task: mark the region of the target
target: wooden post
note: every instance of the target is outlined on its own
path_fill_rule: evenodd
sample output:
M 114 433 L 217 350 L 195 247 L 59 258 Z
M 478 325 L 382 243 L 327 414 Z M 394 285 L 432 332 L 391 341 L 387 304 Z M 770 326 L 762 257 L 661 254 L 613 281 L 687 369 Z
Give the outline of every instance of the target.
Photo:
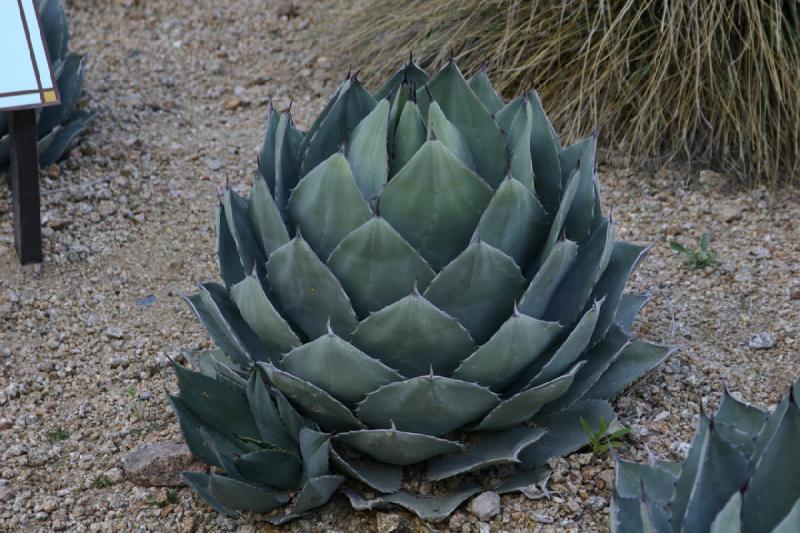
M 18 255 L 22 264 L 41 263 L 43 259 L 41 231 L 39 178 L 38 171 L 36 109 L 21 109 L 10 112 L 11 162 L 11 173 L 13 212 L 15 223 L 15 244 Z

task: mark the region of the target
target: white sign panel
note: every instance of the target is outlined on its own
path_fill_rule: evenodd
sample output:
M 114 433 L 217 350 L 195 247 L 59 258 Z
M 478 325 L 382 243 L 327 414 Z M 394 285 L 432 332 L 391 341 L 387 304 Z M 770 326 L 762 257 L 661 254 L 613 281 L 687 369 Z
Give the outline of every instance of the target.
M 19 109 L 59 104 L 59 97 L 52 73 L 39 21 L 33 0 L 0 0 L 0 109 Z

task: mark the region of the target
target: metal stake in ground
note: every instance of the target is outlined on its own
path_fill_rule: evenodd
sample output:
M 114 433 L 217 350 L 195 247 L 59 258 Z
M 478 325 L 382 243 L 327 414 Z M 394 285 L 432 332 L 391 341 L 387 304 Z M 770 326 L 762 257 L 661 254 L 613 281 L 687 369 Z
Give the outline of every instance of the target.
M 22 264 L 37 263 L 43 261 L 41 233 L 40 202 L 36 124 L 36 113 L 34 109 L 24 109 L 11 112 L 10 123 L 11 143 L 11 175 L 13 210 L 15 225 L 15 247 Z
M 0 72 L 0 110 L 11 110 L 10 125 L 13 208 L 15 223 L 15 245 L 22 264 L 41 262 L 43 258 L 41 241 L 36 108 L 59 104 L 58 92 L 47 53 L 46 44 L 33 0 L 7 0 L 0 3 Z

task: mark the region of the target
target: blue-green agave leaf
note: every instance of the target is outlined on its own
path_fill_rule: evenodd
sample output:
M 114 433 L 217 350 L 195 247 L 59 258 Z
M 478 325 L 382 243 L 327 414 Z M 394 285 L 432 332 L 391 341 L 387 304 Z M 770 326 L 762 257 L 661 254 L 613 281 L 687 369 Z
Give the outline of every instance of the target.
M 249 196 L 247 212 L 251 226 L 265 257 L 269 255 L 276 249 L 289 241 L 289 236 L 280 213 L 264 179 L 256 176 Z
M 497 113 L 504 105 L 503 101 L 497 93 L 488 78 L 486 69 L 482 67 L 469 81 L 469 87 L 492 116 Z
M 230 292 L 231 297 L 244 321 L 257 336 L 265 344 L 276 354 L 284 354 L 301 345 L 301 340 L 286 321 L 275 308 L 268 298 L 261 283 L 256 277 L 251 275 L 247 277 L 232 287 Z
M 331 332 L 297 348 L 286 355 L 281 365 L 284 370 L 322 389 L 349 406 L 362 401 L 368 393 L 386 384 L 404 379 L 402 375 L 369 356 Z
M 534 187 L 539 198 L 549 213 L 557 211 L 562 190 L 567 186 L 566 181 L 562 182 L 562 168 L 559 155 L 561 149 L 554 130 L 544 111 L 538 94 L 534 89 L 527 93 L 532 109 L 532 129 L 530 139 L 530 150 L 533 157 Z
M 467 167 L 474 172 L 477 170 L 476 165 L 467 142 L 461 132 L 446 118 L 437 101 L 430 102 L 428 110 L 427 133 L 428 139 L 437 139 L 446 147 Z
M 246 391 L 247 400 L 254 420 L 260 435 L 260 440 L 280 449 L 287 450 L 295 450 L 295 443 L 282 419 L 279 411 L 261 375 L 261 370 L 256 366 L 251 371 L 248 381 Z
M 470 333 L 473 339 L 479 344 L 486 342 L 513 311 L 515 302 L 519 299 L 524 289 L 525 280 L 513 259 L 504 253 L 481 241 L 475 241 L 441 271 L 432 281 L 424 294 L 425 298 L 438 308 L 457 319 Z
M 461 503 L 481 491 L 480 485 L 470 482 L 460 487 L 453 492 L 441 497 L 433 497 L 419 496 L 403 491 L 398 492 L 382 497 L 382 501 L 394 504 L 404 508 L 414 513 L 422 519 L 435 522 L 449 517 Z
M 533 428 L 520 425 L 501 432 L 482 433 L 479 441 L 463 451 L 432 460 L 428 463 L 427 477 L 432 480 L 441 480 L 457 475 L 482 469 L 486 467 L 519 462 L 518 457 L 521 451 L 538 440 L 545 434 L 545 430 L 539 427 Z
M 435 274 L 428 264 L 400 234 L 382 217 L 375 217 L 354 230 L 343 239 L 330 255 L 328 266 L 340 281 L 352 301 L 354 309 L 360 317 L 366 317 L 369 313 L 377 311 L 409 294 L 416 283 L 419 290 L 425 291 Z
M 419 463 L 440 455 L 459 452 L 465 447 L 457 442 L 443 439 L 425 434 L 400 431 L 393 427 L 388 429 L 360 430 L 337 434 L 334 438 L 335 442 L 345 444 L 384 463 L 403 466 Z
M 510 167 L 509 172 L 512 177 L 522 183 L 528 190 L 533 191 L 534 183 L 531 147 L 531 133 L 533 118 L 532 108 L 526 96 L 516 115 L 506 136 L 506 141 L 510 154 Z
M 430 140 L 423 145 L 389 183 L 381 196 L 379 205 L 382 216 L 436 269 L 440 269 L 452 260 L 466 247 L 481 216 L 491 198 L 492 191 L 487 184 L 459 161 L 440 141 Z
M 429 373 L 431 367 L 436 374 L 449 375 L 476 347 L 468 332 L 459 322 L 436 307 L 416 292 L 372 314 L 360 323 L 353 335 L 352 344 L 366 353 L 408 377 L 418 376 Z
M 283 393 L 303 415 L 315 421 L 323 429 L 327 431 L 345 431 L 360 428 L 361 424 L 347 407 L 322 389 L 287 372 L 280 370 L 269 364 L 260 363 L 261 367 L 272 385 Z
M 627 345 L 617 359 L 611 365 L 592 388 L 586 393 L 584 397 L 611 400 L 632 383 L 657 366 L 676 351 L 679 347 L 655 344 L 638 340 Z
M 289 203 L 289 216 L 303 236 L 322 260 L 327 260 L 331 252 L 345 236 L 371 218 L 372 213 L 357 184 L 347 160 L 342 154 L 336 153 L 318 165 L 302 178 L 293 191 Z
M 369 394 L 358 406 L 358 416 L 369 426 L 377 428 L 390 428 L 394 425 L 401 431 L 438 436 L 448 433 L 482 417 L 499 403 L 499 397 L 488 389 L 476 384 L 438 376 L 430 375 L 417 377 L 401 382 L 391 383 Z
M 295 453 L 283 450 L 271 449 L 264 449 L 239 456 L 234 461 L 235 468 L 247 482 L 268 486 L 282 490 L 291 490 L 299 488 L 304 465 Z
M 333 463 L 340 471 L 375 490 L 382 493 L 393 493 L 400 489 L 402 483 L 403 471 L 402 467 L 372 460 L 364 457 L 355 458 L 338 452 L 335 447 L 331 447 L 331 459 Z
M 345 292 L 340 283 L 304 240 L 298 237 L 276 250 L 271 254 L 267 263 L 267 276 L 275 298 L 285 313 L 311 340 L 327 333 L 329 324 L 336 333 L 344 338 L 349 338 L 357 324 L 357 317 Z
M 390 105 L 388 100 L 383 99 L 375 107 L 356 127 L 350 135 L 346 147 L 347 158 L 357 185 L 366 201 L 372 203 L 382 190 L 387 182 L 389 173 L 388 136 Z M 340 209 L 347 209 L 343 205 Z

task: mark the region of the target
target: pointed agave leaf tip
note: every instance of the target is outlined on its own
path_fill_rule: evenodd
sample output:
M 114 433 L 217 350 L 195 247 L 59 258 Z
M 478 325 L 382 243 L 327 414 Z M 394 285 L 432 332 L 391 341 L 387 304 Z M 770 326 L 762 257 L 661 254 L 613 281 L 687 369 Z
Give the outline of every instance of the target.
M 512 317 L 517 318 L 521 315 L 520 314 L 518 310 L 518 303 L 515 299 L 512 313 Z
M 409 85 L 409 93 L 408 100 L 416 104 L 417 102 L 416 88 L 416 84 L 412 82 Z
M 377 196 L 375 202 L 375 217 L 379 219 L 381 218 L 380 205 L 381 196 Z
M 326 325 L 327 331 L 327 335 L 330 336 L 335 336 L 335 334 L 333 330 L 332 329 L 331 323 L 331 319 L 332 318 L 328 317 Z
M 411 296 L 419 297 L 421 296 L 419 292 L 418 287 L 417 279 L 415 278 L 412 288 Z
M 393 432 L 397 432 L 396 425 L 393 419 L 390 419 L 390 430 Z
M 299 224 L 296 227 L 295 240 L 297 240 L 301 242 L 304 242 L 304 239 L 301 233 L 300 227 Z
M 359 68 L 352 76 L 352 80 L 354 81 L 358 81 L 358 77 L 361 71 Z
M 338 149 L 338 153 L 343 154 L 347 153 L 346 152 L 346 141 L 344 141 L 339 145 Z
M 432 128 L 430 132 L 430 135 L 429 140 L 432 141 L 436 141 L 437 139 L 437 137 L 434 129 Z
M 481 67 L 481 70 L 485 75 L 488 71 L 488 60 L 484 60 Z
M 479 244 L 483 241 L 481 241 L 480 233 L 480 229 L 478 227 L 475 232 L 470 242 L 470 245 L 475 244 Z
M 432 365 L 429 365 L 429 373 L 428 378 L 432 381 L 434 378 L 434 371 Z
M 451 47 L 448 52 L 448 63 L 450 63 L 454 62 L 454 49 Z
M 349 80 L 351 77 L 352 69 L 352 65 L 348 65 L 348 71 L 347 71 L 345 80 Z
M 413 64 L 413 51 L 411 50 L 409 50 L 409 54 L 408 65 Z

